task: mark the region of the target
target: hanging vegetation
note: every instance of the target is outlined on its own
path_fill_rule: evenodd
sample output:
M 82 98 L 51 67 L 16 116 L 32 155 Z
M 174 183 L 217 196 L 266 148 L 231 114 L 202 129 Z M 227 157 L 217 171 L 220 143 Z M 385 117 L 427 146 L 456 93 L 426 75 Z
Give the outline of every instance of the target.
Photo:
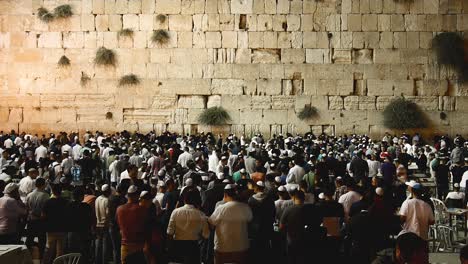
M 230 115 L 229 114 L 224 108 L 220 107 L 211 107 L 206 109 L 202 112 L 198 118 L 198 122 L 201 124 L 206 125 L 212 125 L 214 126 L 219 125 L 223 125 L 230 121 L 231 119 Z
M 140 79 L 134 74 L 127 74 L 129 75 L 125 75 L 120 78 L 118 86 L 128 86 L 137 85 L 140 83 Z
M 435 36 L 432 42 L 432 46 L 436 55 L 438 64 L 448 67 L 456 71 L 458 76 L 458 79 L 463 82 L 468 81 L 468 63 L 465 59 L 467 51 L 465 51 L 465 44 L 463 39 L 460 34 L 453 32 L 445 32 L 439 34 Z
M 116 59 L 114 51 L 111 50 L 104 47 L 100 47 L 97 52 L 94 60 L 95 64 L 99 65 L 110 66 L 115 66 L 116 63 Z
M 54 16 L 57 18 L 67 18 L 72 16 L 73 15 L 72 8 L 70 5 L 66 4 L 65 5 L 61 5 L 56 7 L 54 10 Z
M 301 120 L 306 120 L 311 119 L 317 116 L 318 114 L 317 108 L 308 104 L 309 105 L 305 105 L 305 106 L 302 110 L 297 113 L 297 117 Z
M 425 115 L 416 103 L 410 101 L 403 98 L 399 98 L 391 101 L 385 108 L 383 112 L 384 123 L 385 127 L 393 129 L 400 129 L 423 128 L 428 127 L 428 122 Z
M 156 18 L 159 23 L 163 24 L 166 20 L 167 16 L 166 18 L 166 15 L 162 14 L 158 14 Z
M 89 82 L 91 79 L 85 72 L 81 72 L 80 85 L 82 86 L 86 86 Z
M 154 31 L 152 36 L 151 39 L 153 43 L 157 43 L 157 44 L 161 45 L 165 44 L 169 42 L 169 33 L 165 30 L 158 30 Z
M 119 36 L 128 37 L 132 37 L 134 33 L 133 29 L 129 28 L 126 28 L 119 31 Z
M 54 17 L 46 8 L 42 7 L 39 7 L 37 11 L 37 15 L 38 19 L 42 21 L 43 22 L 48 23 L 52 21 L 53 21 Z
M 59 59 L 58 64 L 61 67 L 65 67 L 70 65 L 70 60 L 64 55 Z

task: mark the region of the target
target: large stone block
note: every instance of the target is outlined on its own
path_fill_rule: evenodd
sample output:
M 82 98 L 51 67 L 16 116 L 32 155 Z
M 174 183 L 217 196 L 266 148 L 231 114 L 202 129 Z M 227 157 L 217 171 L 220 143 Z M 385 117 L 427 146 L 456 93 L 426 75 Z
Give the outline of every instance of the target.
M 282 49 L 281 56 L 281 61 L 284 63 L 300 64 L 305 62 L 305 54 L 304 49 Z
M 251 14 L 253 11 L 253 0 L 231 0 L 231 13 L 234 14 Z
M 40 35 L 38 39 L 38 47 L 41 48 L 61 48 L 62 46 L 62 33 L 60 32 L 45 32 L 41 34 Z
M 205 108 L 205 104 L 206 104 L 204 96 L 180 96 L 178 100 L 177 107 L 180 108 Z
M 344 106 L 344 104 L 343 97 L 339 96 L 329 96 L 328 99 L 329 106 L 329 110 L 343 110 Z
M 448 90 L 449 85 L 447 80 L 423 80 L 423 84 L 421 88 L 422 88 L 419 95 L 426 96 L 441 96 L 446 94 Z
M 254 109 L 271 109 L 272 107 L 272 100 L 271 96 L 264 96 L 262 95 L 258 96 L 256 95 L 251 97 L 251 108 Z
M 156 5 L 155 9 L 156 13 L 161 14 L 176 14 L 180 13 L 181 9 L 181 0 L 158 0 L 157 2 L 156 0 Z
M 240 79 L 213 79 L 212 82 L 211 90 L 212 94 L 229 95 L 243 95 L 244 93 L 245 81 Z
M 252 63 L 279 63 L 280 61 L 280 57 L 281 51 L 278 49 L 254 49 L 252 55 Z
M 272 124 L 284 124 L 288 123 L 288 111 L 286 110 L 263 110 L 263 114 L 262 123 L 265 124 L 271 125 Z

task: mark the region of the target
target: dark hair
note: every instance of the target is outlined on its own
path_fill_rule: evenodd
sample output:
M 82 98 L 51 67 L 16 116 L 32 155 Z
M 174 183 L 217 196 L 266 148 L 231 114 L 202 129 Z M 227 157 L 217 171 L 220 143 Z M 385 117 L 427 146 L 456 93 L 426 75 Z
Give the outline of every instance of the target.
M 35 186 L 37 187 L 41 187 L 45 186 L 46 182 L 44 178 L 37 178 L 35 181 Z
M 184 192 L 184 203 L 187 204 L 193 205 L 197 203 L 197 201 L 200 201 L 201 199 L 200 194 L 196 188 L 190 187 L 186 187 L 186 189 Z
M 62 187 L 61 184 L 52 184 L 51 187 L 52 193 L 56 196 L 60 196 L 62 191 Z
M 299 190 L 298 190 L 294 192 L 293 196 L 297 199 L 303 202 L 305 199 L 305 195 L 303 191 Z
M 403 234 L 399 236 L 398 237 L 396 241 L 396 248 L 398 248 L 400 252 L 401 258 L 406 262 L 410 261 L 413 256 L 418 252 L 425 251 L 427 250 L 427 244 L 425 240 L 424 240 L 414 233 L 409 232 Z
M 73 191 L 72 195 L 74 200 L 79 201 L 81 201 L 83 198 L 85 193 L 82 187 L 76 187 Z
M 230 197 L 235 199 L 237 196 L 237 190 L 235 189 L 226 189 L 224 190 L 224 194 L 225 194 Z
M 128 189 L 131 184 L 131 180 L 127 178 L 128 179 L 122 179 L 120 183 L 117 188 L 117 191 L 121 194 L 125 195 L 126 194 Z

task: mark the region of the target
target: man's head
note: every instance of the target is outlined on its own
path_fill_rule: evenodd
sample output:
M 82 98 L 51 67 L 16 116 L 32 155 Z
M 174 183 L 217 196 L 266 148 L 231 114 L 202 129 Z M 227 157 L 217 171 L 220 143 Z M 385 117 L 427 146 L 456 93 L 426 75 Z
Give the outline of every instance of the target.
M 303 204 L 305 199 L 305 195 L 303 191 L 299 190 L 297 190 L 292 193 L 292 197 L 294 204 Z
M 135 165 L 131 164 L 129 166 L 128 164 L 127 170 L 130 178 L 132 179 L 136 179 L 138 175 L 138 169 Z
M 52 184 L 51 187 L 52 193 L 55 197 L 59 197 L 61 196 L 62 188 L 61 184 Z
M 227 184 L 224 189 L 224 200 L 227 201 L 231 201 L 235 200 L 236 196 L 237 196 L 237 192 L 236 187 L 234 184 Z
M 264 191 L 265 187 L 265 185 L 263 181 L 260 181 L 256 182 L 256 184 L 254 188 L 255 193 L 259 193 Z
M 104 196 L 109 196 L 111 192 L 111 188 L 110 187 L 108 184 L 105 184 L 101 186 L 101 191 Z
M 38 172 L 36 168 L 30 168 L 28 171 L 28 176 L 29 176 L 33 179 L 34 179 L 38 176 Z
M 10 183 L 6 185 L 4 191 L 3 191 L 5 195 L 9 195 L 7 196 L 17 199 L 19 198 L 19 185 L 15 183 Z
M 414 233 L 409 232 L 401 235 L 396 239 L 395 253 L 398 263 L 429 263 L 429 257 L 427 247 L 427 242 Z
M 46 182 L 44 178 L 37 178 L 35 181 L 35 185 L 37 189 L 41 190 L 45 189 L 46 183 Z
M 185 204 L 194 205 L 199 201 L 201 200 L 200 194 L 196 188 L 188 187 L 186 188 L 188 188 L 184 193 L 184 198 L 183 196 L 184 202 Z
M 127 197 L 129 202 L 132 203 L 138 202 L 139 198 L 139 191 L 137 187 L 138 186 L 132 185 L 128 188 L 127 195 Z

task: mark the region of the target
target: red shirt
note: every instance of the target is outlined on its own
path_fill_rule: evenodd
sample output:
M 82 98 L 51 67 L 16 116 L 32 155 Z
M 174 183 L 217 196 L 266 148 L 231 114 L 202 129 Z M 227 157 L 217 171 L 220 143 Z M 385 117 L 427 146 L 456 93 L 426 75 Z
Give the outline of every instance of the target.
M 120 232 L 122 237 L 121 242 L 122 245 L 139 245 L 143 246 L 147 236 L 149 232 L 148 225 L 148 210 L 137 203 L 128 203 L 118 207 L 116 214 L 117 222 L 120 228 Z

